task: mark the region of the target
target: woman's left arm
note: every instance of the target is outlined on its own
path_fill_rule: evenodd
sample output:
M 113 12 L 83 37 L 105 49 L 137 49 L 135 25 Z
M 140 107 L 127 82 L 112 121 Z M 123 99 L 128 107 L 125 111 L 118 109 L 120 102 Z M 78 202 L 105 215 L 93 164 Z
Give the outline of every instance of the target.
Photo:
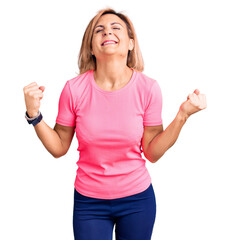
M 206 100 L 206 96 L 204 94 L 200 94 L 199 90 L 197 89 L 191 94 L 189 94 L 186 101 L 182 103 L 177 114 L 175 118 L 167 128 L 162 132 L 152 139 L 148 146 L 147 153 L 148 156 L 151 156 L 151 162 L 155 162 L 163 156 L 166 151 L 175 143 L 183 126 L 189 117 L 190 116 L 195 113 L 206 108 L 207 106 Z

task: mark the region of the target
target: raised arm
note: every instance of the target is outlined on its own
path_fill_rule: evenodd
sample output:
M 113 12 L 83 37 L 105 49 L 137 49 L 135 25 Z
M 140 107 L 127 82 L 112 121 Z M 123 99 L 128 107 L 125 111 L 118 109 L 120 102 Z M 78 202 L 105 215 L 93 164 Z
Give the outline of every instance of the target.
M 152 139 L 145 148 L 146 149 L 144 154 L 148 159 L 150 161 L 153 163 L 160 159 L 164 154 L 176 141 L 183 126 L 187 120 L 192 114 L 204 109 L 207 107 L 206 98 L 205 94 L 200 94 L 199 90 L 197 88 L 193 93 L 188 95 L 187 100 L 181 104 L 180 108 L 175 118 L 171 123 L 165 130 L 160 132 L 159 134 L 155 134 Z
M 63 126 L 57 123 L 53 129 L 47 125 L 43 119 L 39 123 L 34 126 L 37 135 L 47 150 L 53 157 L 58 158 L 66 154 L 70 146 L 72 139 L 74 135 L 74 131 L 75 127 Z M 40 105 L 40 101 L 43 97 L 43 94 L 45 87 L 41 86 L 40 88 L 37 83 L 33 82 L 23 88 L 27 112 L 30 118 L 35 117 L 39 111 Z

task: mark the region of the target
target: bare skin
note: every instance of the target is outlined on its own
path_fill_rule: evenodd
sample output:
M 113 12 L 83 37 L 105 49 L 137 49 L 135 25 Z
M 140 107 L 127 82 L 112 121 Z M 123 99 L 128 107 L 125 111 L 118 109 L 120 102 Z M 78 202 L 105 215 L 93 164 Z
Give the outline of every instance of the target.
M 121 88 L 128 83 L 132 75 L 132 70 L 126 65 L 127 59 L 128 51 L 133 49 L 134 45 L 133 39 L 129 39 L 125 23 L 117 16 L 113 14 L 106 14 L 99 19 L 93 34 L 92 43 L 92 53 L 96 58 L 97 67 L 94 73 L 94 78 L 97 84 L 103 89 L 109 91 L 113 91 Z M 207 107 L 206 96 L 200 93 L 197 88 L 193 93 L 189 94 L 186 101 L 182 103 L 175 118 L 169 126 L 164 131 L 163 125 L 157 126 L 144 126 L 144 131 L 142 141 L 142 146 L 145 157 L 152 163 L 156 162 L 176 141 L 183 126 L 189 117 L 193 114 Z M 58 158 L 66 154 L 71 144 L 75 129 L 74 127 L 63 126 L 56 123 L 53 129 L 48 126 L 43 119 L 34 128 L 37 135 L 47 150 L 56 158 Z M 31 118 L 32 117 L 36 116 L 40 107 L 40 102 L 43 97 L 45 86 L 40 86 L 35 82 L 33 82 L 23 88 L 27 112 Z M 112 40 L 118 42 L 102 46 L 101 44 L 106 40 Z
M 94 72 L 94 78 L 97 84 L 102 88 L 109 91 L 116 90 L 122 87 L 127 84 L 130 79 L 132 75 L 132 70 L 126 65 L 127 59 L 128 50 L 132 50 L 134 46 L 134 40 L 129 38 L 126 26 L 124 22 L 117 16 L 113 14 L 106 14 L 101 17 L 96 25 L 93 33 L 92 44 L 92 53 L 96 58 L 97 68 Z M 101 44 L 106 40 L 113 40 L 118 42 L 102 46 Z M 101 25 L 100 28 L 96 26 Z M 116 22 L 116 24 L 112 23 Z
M 144 133 L 142 142 L 142 146 L 145 157 L 151 162 L 154 163 L 161 158 L 168 149 L 173 146 L 176 141 L 183 126 L 189 117 L 193 114 L 206 108 L 207 107 L 206 98 L 205 94 L 200 94 L 200 92 L 197 88 L 193 93 L 187 96 L 187 100 L 182 103 L 176 116 L 174 120 L 170 123 L 168 127 L 164 130 L 162 125 L 158 126 L 144 126 Z

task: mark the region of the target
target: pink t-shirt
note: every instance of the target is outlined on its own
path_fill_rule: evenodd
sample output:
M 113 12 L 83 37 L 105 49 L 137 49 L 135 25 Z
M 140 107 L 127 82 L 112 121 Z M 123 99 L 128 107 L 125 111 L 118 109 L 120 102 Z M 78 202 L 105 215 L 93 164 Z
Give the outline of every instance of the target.
M 112 199 L 124 197 L 139 193 L 147 189 L 151 183 L 151 177 L 145 165 L 147 161 L 142 158 L 142 148 L 141 143 L 144 129 L 143 126 L 154 126 L 162 124 L 161 112 L 162 110 L 162 96 L 160 87 L 157 81 L 149 77 L 142 73 L 131 68 L 133 72 L 131 79 L 124 87 L 114 91 L 108 91 L 104 90 L 98 86 L 94 79 L 93 70 L 90 70 L 67 81 L 61 93 L 59 101 L 56 123 L 62 125 L 75 127 L 76 136 L 78 140 L 79 159 L 76 163 L 78 166 L 74 186 L 77 191 L 83 195 L 90 197 L 104 199 Z

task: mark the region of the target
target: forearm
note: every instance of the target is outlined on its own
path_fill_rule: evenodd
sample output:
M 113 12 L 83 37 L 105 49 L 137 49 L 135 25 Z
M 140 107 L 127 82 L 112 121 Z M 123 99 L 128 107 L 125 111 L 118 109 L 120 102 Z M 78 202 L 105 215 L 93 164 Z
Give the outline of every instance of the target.
M 176 141 L 183 126 L 187 120 L 188 116 L 183 115 L 179 110 L 175 118 L 171 123 L 164 131 L 159 134 L 150 142 L 148 146 L 147 153 L 148 158 L 151 162 L 155 162 L 163 156 L 164 154 Z
M 49 152 L 56 158 L 57 158 L 63 155 L 63 149 L 61 140 L 57 132 L 53 129 L 48 126 L 44 121 L 45 120 L 41 120 L 38 124 L 34 126 L 37 136 L 38 136 L 42 143 L 48 151 Z

